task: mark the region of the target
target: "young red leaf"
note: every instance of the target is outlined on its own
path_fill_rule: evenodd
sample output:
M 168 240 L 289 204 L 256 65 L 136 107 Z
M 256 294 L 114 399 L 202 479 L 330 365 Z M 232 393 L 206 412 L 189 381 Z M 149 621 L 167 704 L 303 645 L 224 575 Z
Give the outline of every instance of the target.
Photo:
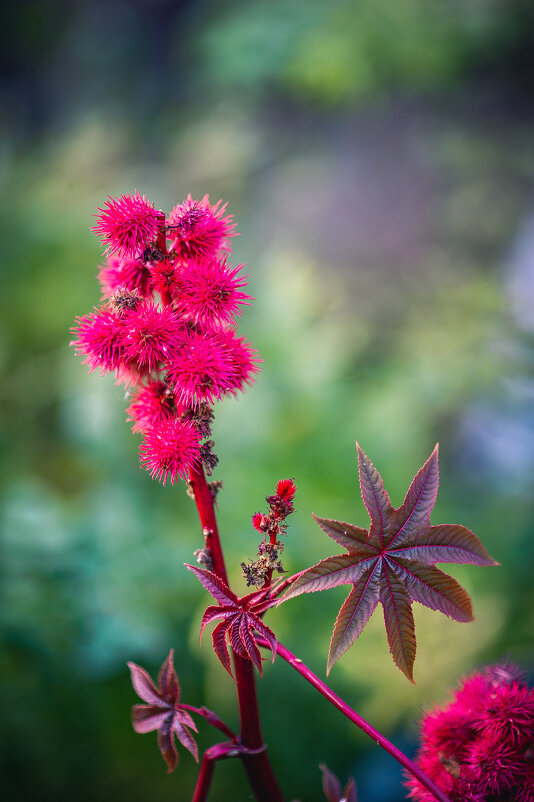
M 437 446 L 411 483 L 403 503 L 399 509 L 393 508 L 377 469 L 357 444 L 359 473 L 362 497 L 371 520 L 369 532 L 343 522 L 314 516 L 317 523 L 331 538 L 347 549 L 346 554 L 326 558 L 300 574 L 281 601 L 305 593 L 328 589 L 343 584 L 352 584 L 353 588 L 338 614 L 331 641 L 327 667 L 327 672 L 360 634 L 379 601 L 383 607 L 389 647 L 395 662 L 411 681 L 416 645 L 411 604 L 415 601 L 462 622 L 473 620 L 470 597 L 454 579 L 435 567 L 436 562 L 472 563 L 478 565 L 497 565 L 474 534 L 463 526 L 447 524 L 430 526 L 430 515 L 436 499 L 439 481 Z
M 262 675 L 262 659 L 253 630 L 255 630 L 268 641 L 272 652 L 273 661 L 276 654 L 276 639 L 273 632 L 263 622 L 260 617 L 266 609 L 266 592 L 262 590 L 254 592 L 240 599 L 235 596 L 236 602 L 229 605 L 222 606 L 211 605 L 205 610 L 201 625 L 201 637 L 206 625 L 217 619 L 223 619 L 215 628 L 212 636 L 215 653 L 228 673 L 232 676 L 230 659 L 226 643 L 227 634 L 233 650 L 242 657 L 251 661 Z M 202 572 L 201 579 L 211 586 L 211 576 L 205 577 L 209 572 L 202 569 L 195 569 Z M 216 591 L 220 593 L 219 586 Z

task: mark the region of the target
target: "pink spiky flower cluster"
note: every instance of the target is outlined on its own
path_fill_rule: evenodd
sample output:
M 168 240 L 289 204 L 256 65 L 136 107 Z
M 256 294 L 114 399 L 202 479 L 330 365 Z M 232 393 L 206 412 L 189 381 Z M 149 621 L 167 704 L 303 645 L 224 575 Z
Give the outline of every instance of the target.
M 421 724 L 422 742 L 418 755 L 418 763 L 425 772 L 453 802 L 532 802 L 534 798 L 534 691 L 521 681 L 519 672 L 514 666 L 496 665 L 475 673 L 464 680 L 448 706 L 433 709 L 424 716 Z M 430 802 L 435 798 L 411 775 L 406 780 L 410 798 L 419 802 Z
M 184 479 L 204 461 L 209 473 L 217 459 L 209 453 L 213 442 L 201 443 L 210 434 L 211 406 L 224 396 L 243 392 L 259 370 L 259 356 L 246 339 L 236 335 L 237 318 L 252 299 L 243 291 L 247 277 L 241 274 L 243 264 L 233 268 L 227 259 L 235 226 L 221 201 L 212 206 L 207 195 L 199 201 L 189 197 L 173 209 L 168 218 L 137 192 L 110 199 L 98 213 L 93 231 L 100 235 L 107 258 L 99 273 L 104 302 L 91 313 L 77 319 L 73 344 L 91 371 L 114 372 L 118 381 L 128 386 L 132 399 L 127 411 L 134 432 L 142 432 L 141 463 L 155 478 L 173 483 L 179 477 Z

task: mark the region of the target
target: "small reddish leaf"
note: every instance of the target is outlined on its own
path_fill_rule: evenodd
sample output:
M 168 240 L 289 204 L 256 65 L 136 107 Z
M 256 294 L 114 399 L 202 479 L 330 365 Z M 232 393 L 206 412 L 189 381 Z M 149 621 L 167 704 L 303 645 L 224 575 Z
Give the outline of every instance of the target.
M 133 663 L 128 664 L 132 674 L 132 681 L 135 691 L 145 700 L 149 699 L 153 703 L 146 705 L 135 705 L 132 709 L 132 722 L 135 732 L 146 733 L 158 729 L 158 744 L 170 772 L 177 766 L 178 754 L 173 740 L 176 733 L 180 740 L 193 754 L 198 762 L 198 752 L 195 741 L 185 727 L 197 730 L 196 726 L 189 713 L 179 704 L 180 686 L 173 664 L 174 649 L 171 649 L 168 656 L 160 668 L 158 680 L 159 688 L 155 686 L 147 672 L 142 668 Z
M 226 636 L 227 622 L 223 621 L 217 625 L 213 631 L 212 636 L 212 640 L 215 653 L 223 666 L 233 679 L 230 657 L 226 643 Z
M 336 661 L 353 643 L 359 635 L 377 606 L 379 599 L 380 577 L 380 563 L 378 562 L 361 577 L 359 581 L 353 588 L 341 608 L 336 621 L 330 644 L 327 666 L 327 676 Z
M 341 795 L 341 784 L 335 774 L 323 763 L 318 765 L 322 773 L 322 786 L 327 802 L 339 802 Z
M 354 526 L 351 524 L 334 520 L 321 518 L 312 513 L 313 518 L 328 536 L 352 553 L 360 553 L 363 555 L 369 555 L 372 553 L 378 553 L 378 549 L 368 544 L 368 534 L 367 530 Z M 364 548 L 360 549 L 361 545 Z
M 384 536 L 386 532 L 387 521 L 392 508 L 388 493 L 384 489 L 383 480 L 376 468 L 358 444 L 356 443 L 358 457 L 359 475 L 362 499 L 371 518 L 371 530 L 377 537 L 382 545 Z
M 384 578 L 380 593 L 380 600 L 383 606 L 385 625 L 389 648 L 395 663 L 405 674 L 412 683 L 413 681 L 413 666 L 416 650 L 415 630 L 410 597 L 403 584 L 393 572 L 384 565 L 382 570 Z
M 210 571 L 187 564 L 185 566 L 191 570 L 212 596 L 218 603 L 224 606 L 238 605 L 238 598 L 222 580 Z

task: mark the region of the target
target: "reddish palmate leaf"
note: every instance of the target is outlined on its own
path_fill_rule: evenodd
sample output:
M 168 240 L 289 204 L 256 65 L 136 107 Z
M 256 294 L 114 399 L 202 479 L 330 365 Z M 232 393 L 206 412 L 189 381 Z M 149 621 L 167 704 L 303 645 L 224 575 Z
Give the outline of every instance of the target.
M 256 591 L 239 599 L 223 581 L 210 571 L 193 566 L 187 565 L 212 596 L 220 604 L 207 606 L 201 624 L 200 639 L 207 624 L 220 619 L 212 634 L 213 648 L 222 665 L 232 677 L 231 663 L 226 640 L 228 634 L 233 651 L 242 657 L 251 661 L 262 675 L 262 659 L 254 633 L 258 633 L 269 642 L 274 661 L 276 653 L 276 639 L 273 633 L 260 617 L 268 608 L 270 600 L 265 591 Z
M 414 625 L 411 605 L 415 601 L 461 622 L 473 620 L 470 598 L 463 588 L 451 577 L 434 566 L 439 562 L 468 563 L 478 565 L 497 565 L 474 534 L 461 525 L 430 525 L 430 514 L 435 502 L 439 483 L 437 445 L 427 461 L 414 477 L 401 507 L 394 509 L 384 488 L 382 478 L 373 464 L 357 444 L 360 485 L 363 500 L 371 520 L 370 531 L 339 521 L 314 517 L 319 526 L 334 540 L 346 549 L 348 553 L 327 558 L 301 573 L 281 601 L 305 593 L 318 591 L 346 584 L 354 585 L 338 614 L 330 646 L 326 673 L 360 634 L 379 602 L 383 608 L 388 644 L 395 663 L 412 682 L 416 645 Z
M 179 704 L 181 689 L 173 664 L 173 651 L 172 649 L 161 667 L 158 678 L 158 688 L 153 682 L 146 670 L 132 662 L 127 663 L 131 673 L 132 683 L 135 691 L 147 704 L 132 706 L 132 722 L 134 730 L 139 733 L 145 733 L 157 730 L 158 745 L 170 772 L 176 768 L 178 756 L 174 740 L 175 736 L 191 753 L 198 763 L 198 750 L 197 745 L 189 730 L 197 731 L 196 726 L 188 711 Z

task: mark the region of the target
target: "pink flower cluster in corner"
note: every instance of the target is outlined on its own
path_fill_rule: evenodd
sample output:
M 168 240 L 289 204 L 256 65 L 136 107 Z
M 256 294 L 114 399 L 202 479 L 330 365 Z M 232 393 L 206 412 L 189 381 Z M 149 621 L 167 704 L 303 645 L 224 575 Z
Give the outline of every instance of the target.
M 520 673 L 514 666 L 496 665 L 475 673 L 465 679 L 447 706 L 432 709 L 423 717 L 421 725 L 422 735 L 417 761 L 421 768 L 453 802 L 534 802 L 534 691 L 521 681 Z M 409 798 L 421 802 L 432 802 L 433 796 L 411 775 L 404 780 L 409 790 Z
M 207 195 L 200 200 L 188 199 L 174 208 L 168 217 L 138 192 L 111 199 L 98 213 L 93 231 L 100 235 L 108 259 L 99 272 L 104 302 L 91 313 L 77 319 L 73 344 L 91 371 L 113 372 L 132 397 L 127 412 L 134 432 L 142 432 L 141 463 L 155 478 L 173 483 L 178 477 L 186 479 L 191 470 L 199 467 L 202 460 L 212 468 L 215 457 L 208 454 L 211 446 L 200 441 L 210 435 L 211 406 L 224 396 L 243 392 L 259 370 L 257 352 L 244 337 L 236 336 L 237 318 L 252 299 L 243 291 L 247 277 L 241 274 L 243 264 L 233 268 L 227 259 L 235 226 L 221 201 L 212 206 Z

